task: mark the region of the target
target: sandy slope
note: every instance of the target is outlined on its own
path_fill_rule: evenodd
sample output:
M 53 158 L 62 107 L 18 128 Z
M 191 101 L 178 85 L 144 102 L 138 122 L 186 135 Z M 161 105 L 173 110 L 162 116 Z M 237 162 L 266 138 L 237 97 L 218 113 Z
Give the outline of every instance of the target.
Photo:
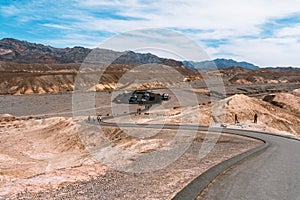
M 273 101 L 276 102 L 277 102 L 282 105 L 284 109 L 291 110 L 289 111 L 294 112 L 300 115 L 300 95 L 299 91 L 300 90 L 296 90 L 291 93 L 280 93 L 274 94 L 274 98 Z M 296 92 L 298 91 L 298 93 Z
M 299 97 L 292 94 L 284 93 L 282 94 L 276 94 L 276 99 L 285 103 L 286 107 L 281 108 L 270 103 L 253 97 L 249 97 L 245 95 L 235 95 L 220 101 L 213 104 L 201 105 L 194 107 L 186 107 L 182 108 L 178 107 L 171 109 L 158 108 L 150 110 L 147 115 L 141 116 L 132 116 L 131 122 L 140 123 L 191 123 L 198 122 L 203 125 L 226 123 L 228 127 L 252 129 L 283 134 L 292 134 L 298 136 L 300 135 L 300 117 L 299 113 L 294 111 L 299 109 Z M 254 125 L 253 120 L 255 112 L 258 114 L 258 123 Z M 234 125 L 234 116 L 237 113 L 239 124 Z M 121 118 L 116 121 L 123 122 L 128 122 L 128 118 Z M 214 110 L 213 115 L 215 116 L 211 117 L 213 109 Z M 199 120 L 195 120 L 196 117 Z
M 61 198 L 66 199 L 73 199 L 83 195 L 88 198 L 96 194 L 101 200 L 104 196 L 112 197 L 108 199 L 120 198 L 125 199 L 132 199 L 136 198 L 143 199 L 151 197 L 157 199 L 169 199 L 177 191 L 194 178 L 212 166 L 241 152 L 243 152 L 262 143 L 253 139 L 246 139 L 241 137 L 221 135 L 211 152 L 205 158 L 199 159 L 199 150 L 206 134 L 199 131 L 191 143 L 191 147 L 179 159 L 159 170 L 142 173 L 127 173 L 118 171 L 119 167 L 128 165 L 149 153 L 156 151 L 168 151 L 172 145 L 186 142 L 183 140 L 173 141 L 177 130 L 162 130 L 152 136 L 147 135 L 141 136 L 142 132 L 138 129 L 124 129 L 94 126 L 92 122 L 87 123 L 85 119 L 78 124 L 74 123 L 79 119 L 61 118 L 50 118 L 41 120 L 19 120 L 1 123 L 0 134 L 0 198 L 23 199 L 43 199 L 47 196 L 51 199 Z M 103 134 L 99 134 L 99 129 L 103 129 Z M 186 131 L 186 136 L 191 134 Z M 149 165 L 141 165 L 146 168 Z
M 253 98 L 243 95 L 235 95 L 224 100 L 225 106 L 227 112 L 225 122 L 231 124 L 234 118 L 234 114 L 237 114 L 240 122 L 249 122 L 253 121 L 253 117 L 256 112 L 259 118 L 258 120 L 259 124 L 265 124 L 266 126 L 271 127 L 280 131 L 286 131 L 296 135 L 300 133 L 300 116 L 293 112 L 288 109 L 278 107 L 259 99 Z M 288 99 L 286 99 L 286 104 L 287 103 Z M 292 103 L 290 101 L 290 106 Z M 293 101 L 293 99 L 290 100 Z
M 75 124 L 72 120 L 64 118 L 49 118 L 51 119 L 33 120 L 19 120 L 8 122 L 1 122 L 0 135 L 0 195 L 10 192 L 20 192 L 26 188 L 35 187 L 44 188 L 51 182 L 53 186 L 67 181 L 70 182 L 80 179 L 88 178 L 88 173 L 94 173 L 98 174 L 103 171 L 106 167 L 98 167 L 91 170 L 86 170 L 92 166 L 85 168 L 79 168 L 75 170 L 69 170 L 73 167 L 80 166 L 84 164 L 90 164 L 94 163 L 90 156 L 81 142 L 77 132 L 77 128 Z M 71 176 L 77 171 L 78 176 Z M 63 171 L 55 172 L 59 169 L 64 169 Z
M 155 151 L 168 151 L 177 132 L 175 131 L 162 130 L 151 136 L 151 131 L 146 135 L 139 129 L 123 129 L 94 126 L 92 122 L 86 124 L 86 117 L 84 120 L 58 117 L 57 118 L 20 120 L 9 119 L 0 123 L 0 198 L 5 195 L 12 196 L 18 193 L 27 192 L 34 192 L 54 189 L 60 186 L 80 181 L 88 181 L 97 177 L 105 176 L 108 170 L 117 169 L 123 167 L 130 166 L 133 161 L 146 154 Z M 210 159 L 217 163 L 226 158 L 259 144 L 257 141 L 225 136 L 220 138 L 220 149 L 224 149 L 226 145 L 233 144 L 224 155 L 220 155 L 218 147 L 216 150 L 216 156 L 212 154 Z M 183 174 L 181 179 L 187 181 L 199 173 L 198 168 L 191 168 L 189 179 Z M 211 166 L 211 162 L 208 162 L 200 167 L 202 171 Z M 182 184 L 176 179 L 177 184 L 173 185 L 171 192 Z M 197 141 L 200 144 L 204 137 L 200 132 Z M 168 172 L 167 176 L 171 176 L 172 172 Z M 103 134 L 99 134 L 101 129 Z M 200 162 L 196 158 L 195 162 Z M 79 120 L 80 124 L 75 122 Z M 177 141 L 181 143 L 185 141 Z

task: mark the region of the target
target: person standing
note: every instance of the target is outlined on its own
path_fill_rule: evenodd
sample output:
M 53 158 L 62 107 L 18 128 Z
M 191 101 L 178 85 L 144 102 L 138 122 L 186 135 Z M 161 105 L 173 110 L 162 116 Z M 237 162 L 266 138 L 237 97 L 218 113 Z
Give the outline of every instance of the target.
M 102 120 L 102 115 L 98 115 L 97 118 L 98 122 L 100 123 Z
M 254 115 L 254 123 L 257 123 L 258 116 L 256 112 Z
M 236 125 L 237 124 L 239 123 L 237 114 L 235 114 L 235 121 L 234 119 Z

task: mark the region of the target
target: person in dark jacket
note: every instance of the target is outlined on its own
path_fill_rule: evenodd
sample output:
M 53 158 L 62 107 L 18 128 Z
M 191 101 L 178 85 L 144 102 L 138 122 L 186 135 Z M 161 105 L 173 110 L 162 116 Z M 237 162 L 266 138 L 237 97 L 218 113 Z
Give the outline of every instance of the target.
M 235 114 L 235 118 L 234 123 L 237 124 L 239 123 L 237 114 Z
M 258 116 L 256 112 L 254 115 L 254 123 L 257 123 Z

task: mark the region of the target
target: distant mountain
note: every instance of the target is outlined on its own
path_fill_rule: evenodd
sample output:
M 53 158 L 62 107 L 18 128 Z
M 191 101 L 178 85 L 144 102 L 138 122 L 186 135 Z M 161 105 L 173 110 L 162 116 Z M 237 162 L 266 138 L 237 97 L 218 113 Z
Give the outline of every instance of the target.
M 217 59 L 210 61 L 195 62 L 191 61 L 185 61 L 183 62 L 185 66 L 190 67 L 192 67 L 198 69 L 214 69 L 216 66 L 219 70 L 220 69 L 228 68 L 236 66 L 243 67 L 243 68 L 255 70 L 260 69 L 259 67 L 250 63 L 246 62 L 238 62 L 234 60 L 230 59 L 226 59 L 220 58 L 222 59 Z
M 47 64 L 57 64 L 78 63 L 82 63 L 84 60 L 93 49 L 86 48 L 78 46 L 71 48 L 57 48 L 40 44 L 32 43 L 11 38 L 5 38 L 0 41 L 0 61 L 21 63 L 34 64 L 38 63 Z M 112 64 L 138 65 L 156 63 L 161 64 L 165 64 L 170 66 L 179 67 L 183 66 L 182 62 L 170 59 L 162 58 L 159 57 L 150 53 L 143 54 L 141 53 L 136 53 L 132 51 L 120 52 L 109 50 L 101 49 L 97 49 L 99 55 L 104 56 L 103 60 L 111 60 L 111 58 L 116 58 Z
M 172 60 L 174 59 L 161 58 L 157 56 L 150 53 L 137 53 L 132 51 L 129 51 L 125 52 L 112 63 L 115 64 L 121 64 L 132 65 L 151 64 L 162 64 L 175 67 L 180 67 L 185 65 L 180 61 Z
M 137 53 L 136 53 L 132 51 L 127 51 L 119 57 L 112 63 L 115 64 L 119 64 L 134 65 L 138 65 L 152 63 L 159 63 L 163 62 L 163 58 L 159 58 L 159 57 L 150 53 L 145 54 Z
M 82 63 L 93 49 L 77 46 L 70 48 L 57 48 L 40 44 L 32 43 L 11 38 L 5 38 L 0 41 L 0 61 L 21 63 L 34 64 L 38 63 L 45 64 L 57 64 Z M 234 66 L 238 66 L 249 69 L 259 69 L 259 67 L 246 62 L 239 62 L 229 59 L 218 59 L 211 61 L 196 62 L 190 61 L 185 61 L 183 62 L 165 58 L 161 58 L 150 53 L 137 53 L 132 51 L 120 52 L 102 49 L 97 49 L 99 54 L 105 59 L 109 61 L 112 58 L 116 58 L 112 64 L 138 65 L 155 63 L 159 64 L 163 64 L 176 67 L 180 67 L 185 66 L 191 69 L 195 68 L 196 69 L 201 68 L 208 69 L 212 69 L 215 65 L 219 68 L 228 68 Z
M 46 46 L 41 44 L 31 43 L 26 41 L 22 41 L 15 39 L 9 38 L 5 38 L 0 41 L 0 60 L 3 61 L 22 63 L 45 63 L 49 64 L 72 63 L 78 63 L 82 62 L 87 55 L 91 52 L 91 49 L 86 48 L 82 47 L 64 48 L 55 48 L 50 46 Z
M 300 72 L 300 67 L 268 67 L 264 69 L 269 69 L 274 71 L 278 71 L 291 72 Z

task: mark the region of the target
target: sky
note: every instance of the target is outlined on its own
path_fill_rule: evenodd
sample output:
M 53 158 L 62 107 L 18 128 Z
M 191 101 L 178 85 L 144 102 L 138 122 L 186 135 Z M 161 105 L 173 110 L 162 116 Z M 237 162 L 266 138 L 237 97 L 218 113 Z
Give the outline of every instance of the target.
M 184 0 L 170 1 L 128 0 L 121 1 L 107 0 L 58 0 L 54 1 L 38 0 L 0 0 L 0 38 L 12 38 L 59 47 L 66 47 L 81 46 L 93 48 L 110 39 L 120 34 L 140 29 L 165 28 L 183 35 L 198 44 L 208 54 L 211 59 L 220 58 L 234 59 L 238 61 L 247 61 L 262 67 L 275 66 L 291 66 L 300 67 L 300 0 L 287 0 L 283 1 L 271 0 L 254 0 L 250 1 L 240 0 L 204 0 L 190 1 Z

